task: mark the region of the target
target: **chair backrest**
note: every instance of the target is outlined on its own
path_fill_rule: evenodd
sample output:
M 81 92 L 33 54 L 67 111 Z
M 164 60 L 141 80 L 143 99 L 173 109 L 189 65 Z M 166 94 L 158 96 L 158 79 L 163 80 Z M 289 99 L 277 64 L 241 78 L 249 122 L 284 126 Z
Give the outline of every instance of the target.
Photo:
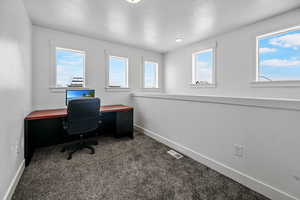
M 96 130 L 98 127 L 99 116 L 100 108 L 100 99 L 98 98 L 86 98 L 82 99 L 77 99 L 69 101 L 68 105 L 67 114 L 67 131 L 69 135 L 81 134 Z

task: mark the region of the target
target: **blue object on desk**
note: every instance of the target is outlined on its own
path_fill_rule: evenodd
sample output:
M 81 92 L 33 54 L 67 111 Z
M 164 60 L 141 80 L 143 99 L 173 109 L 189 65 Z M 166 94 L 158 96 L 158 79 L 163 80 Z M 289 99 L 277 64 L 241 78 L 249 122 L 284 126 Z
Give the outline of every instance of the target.
M 66 90 L 66 104 L 67 106 L 69 101 L 74 99 L 89 98 L 94 98 L 95 96 L 95 90 Z

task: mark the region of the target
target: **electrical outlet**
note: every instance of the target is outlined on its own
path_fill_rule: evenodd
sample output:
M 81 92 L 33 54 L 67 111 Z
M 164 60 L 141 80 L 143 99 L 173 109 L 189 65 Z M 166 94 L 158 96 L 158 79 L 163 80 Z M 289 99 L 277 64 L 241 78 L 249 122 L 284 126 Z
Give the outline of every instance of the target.
M 16 143 L 14 147 L 14 151 L 17 155 L 18 153 L 18 145 Z
M 244 157 L 244 147 L 241 145 L 234 145 L 234 154 L 236 157 L 240 157 L 240 158 Z
M 20 154 L 20 146 L 18 145 L 16 145 L 16 153 L 19 154 Z
M 11 152 L 13 152 L 15 154 L 20 154 L 20 148 L 17 142 L 11 145 Z

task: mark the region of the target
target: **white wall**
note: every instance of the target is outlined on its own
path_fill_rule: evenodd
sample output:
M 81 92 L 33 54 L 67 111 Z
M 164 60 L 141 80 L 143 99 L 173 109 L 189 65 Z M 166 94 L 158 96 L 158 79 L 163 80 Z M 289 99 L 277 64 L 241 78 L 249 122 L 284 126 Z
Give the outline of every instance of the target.
M 300 98 L 300 87 L 296 88 L 260 88 L 254 87 L 249 83 L 254 80 L 254 74 L 256 66 L 256 36 L 271 32 L 276 31 L 298 25 L 300 25 L 300 9 L 251 25 L 239 29 L 213 38 L 172 51 L 166 54 L 165 61 L 165 90 L 169 93 L 189 93 L 203 95 L 243 96 L 254 97 L 268 97 L 291 98 Z M 213 43 L 217 43 L 216 55 L 217 87 L 215 88 L 192 88 L 188 85 L 191 83 L 192 58 L 191 60 L 192 52 L 208 46 Z
M 105 73 L 106 67 L 105 62 L 105 51 L 129 56 L 130 82 L 131 91 L 139 90 L 142 85 L 141 79 L 142 67 L 142 57 L 157 60 L 162 70 L 162 55 L 154 52 L 130 47 L 123 45 L 106 42 L 76 35 L 48 29 L 36 26 L 33 26 L 33 108 L 36 109 L 59 108 L 65 107 L 65 94 L 63 90 L 60 92 L 54 92 L 49 89 L 50 85 L 50 69 L 51 65 L 50 50 L 50 41 L 61 45 L 68 48 L 82 49 L 86 50 L 86 75 L 87 87 L 90 88 L 96 89 L 96 95 L 101 98 L 103 105 L 116 104 L 129 104 L 129 95 L 130 91 L 124 92 L 113 92 L 105 90 Z
M 0 95 L 1 99 L 0 108 L 1 113 L 0 118 L 0 156 L 1 160 L 0 165 L 0 199 L 4 198 L 24 158 L 24 136 L 23 121 L 25 116 L 31 111 L 31 27 L 31 23 L 28 17 L 22 0 L 0 0 L 0 61 L 1 65 L 0 70 Z
M 298 123 L 300 116 L 299 111 L 280 109 L 260 108 L 252 106 L 230 105 L 224 104 L 183 101 L 152 98 L 133 97 L 131 102 L 128 92 L 109 92 L 105 90 L 105 61 L 104 50 L 119 52 L 130 55 L 131 65 L 131 85 L 132 91 L 138 91 L 141 85 L 141 56 L 158 59 L 161 65 L 165 61 L 164 80 L 166 92 L 173 93 L 186 93 L 202 95 L 295 98 L 300 98 L 300 88 L 257 88 L 251 87 L 255 65 L 255 37 L 261 34 L 300 24 L 300 12 L 297 10 L 275 18 L 245 27 L 235 31 L 167 53 L 164 60 L 161 54 L 153 52 L 75 35 L 34 26 L 33 31 L 33 85 L 33 109 L 57 108 L 64 107 L 64 92 L 51 92 L 50 87 L 50 49 L 50 40 L 77 48 L 87 50 L 87 87 L 96 89 L 97 96 L 101 98 L 104 104 L 133 103 L 136 109 L 135 118 L 136 124 L 157 134 L 158 138 L 164 138 L 199 155 L 202 155 L 212 161 L 205 161 L 207 165 L 218 168 L 211 163 L 215 161 L 222 167 L 232 169 L 232 174 L 228 172 L 228 176 L 235 178 L 237 173 L 243 173 L 245 180 L 239 180 L 245 184 L 253 178 L 264 183 L 256 186 L 249 183 L 253 188 L 268 185 L 300 198 L 299 189 L 300 185 L 292 176 L 300 176 L 299 144 Z M 20 154 L 15 153 L 15 146 L 23 144 L 23 118 L 31 109 L 30 91 L 30 23 L 20 0 L 2 0 L 5 6 L 1 6 L 0 53 L 5 56 L 0 58 L 4 67 L 0 69 L 1 83 L 0 87 L 1 99 L 1 111 L 7 115 L 0 117 L 1 124 L 0 147 L 1 158 L 7 158 L 6 162 L 0 162 L 0 199 L 1 199 L 23 158 L 23 147 Z M 193 89 L 189 87 L 191 75 L 191 54 L 193 50 L 217 42 L 217 88 L 201 89 Z M 239 159 L 233 156 L 233 144 L 240 144 L 245 146 L 245 158 Z M 275 194 L 267 190 L 265 187 L 255 189 L 270 196 Z M 282 199 L 289 195 L 283 195 Z
M 178 100 L 178 98 L 186 98 L 180 95 L 174 98 L 172 95 L 168 95 L 164 98 L 156 95 L 143 95 L 136 94 L 133 98 L 133 103 L 135 110 L 135 124 L 145 129 L 149 135 L 186 154 L 202 163 L 275 200 L 289 200 L 296 199 L 288 196 L 294 196 L 300 199 L 300 182 L 295 179 L 294 176 L 300 177 L 300 159 L 299 155 L 300 137 L 299 131 L 300 107 L 300 101 L 297 103 L 298 107 L 298 111 L 290 110 L 278 105 L 289 105 L 294 103 L 282 101 L 277 101 L 276 105 L 272 100 L 265 100 L 262 107 L 253 106 L 261 101 L 246 99 L 247 100 L 240 99 L 236 100 L 219 98 L 189 97 L 184 100 Z M 234 155 L 234 145 L 242 145 L 244 148 L 244 158 L 239 158 Z
M 300 183 L 292 176 L 300 176 L 299 168 L 300 164 L 299 151 L 300 144 L 299 129 L 300 112 L 292 109 L 263 108 L 255 106 L 255 100 L 250 100 L 251 106 L 242 106 L 238 104 L 229 105 L 212 101 L 195 102 L 191 101 L 134 96 L 132 100 L 135 107 L 135 123 L 155 138 L 185 152 L 199 161 L 256 190 L 277 200 L 288 199 L 293 199 L 289 194 L 300 199 Z M 169 52 L 165 56 L 164 84 L 166 93 L 179 94 L 225 96 L 229 97 L 272 98 L 285 98 L 300 99 L 300 87 L 254 88 L 250 83 L 254 77 L 256 54 L 256 36 L 266 33 L 295 26 L 300 24 L 300 9 L 254 24 L 253 24 L 216 37 Z M 217 43 L 216 59 L 217 65 L 217 88 L 190 88 L 192 64 L 191 60 L 192 52 L 209 46 Z M 233 155 L 235 143 L 245 146 L 245 158 L 239 159 Z

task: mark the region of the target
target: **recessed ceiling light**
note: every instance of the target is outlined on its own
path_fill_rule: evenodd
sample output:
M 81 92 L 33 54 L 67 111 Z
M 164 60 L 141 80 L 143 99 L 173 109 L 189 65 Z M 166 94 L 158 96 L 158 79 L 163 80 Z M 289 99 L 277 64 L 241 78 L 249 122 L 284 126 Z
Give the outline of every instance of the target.
M 134 4 L 138 3 L 142 0 L 125 0 L 128 2 Z
M 183 41 L 183 38 L 176 38 L 176 40 L 175 41 L 179 43 Z

